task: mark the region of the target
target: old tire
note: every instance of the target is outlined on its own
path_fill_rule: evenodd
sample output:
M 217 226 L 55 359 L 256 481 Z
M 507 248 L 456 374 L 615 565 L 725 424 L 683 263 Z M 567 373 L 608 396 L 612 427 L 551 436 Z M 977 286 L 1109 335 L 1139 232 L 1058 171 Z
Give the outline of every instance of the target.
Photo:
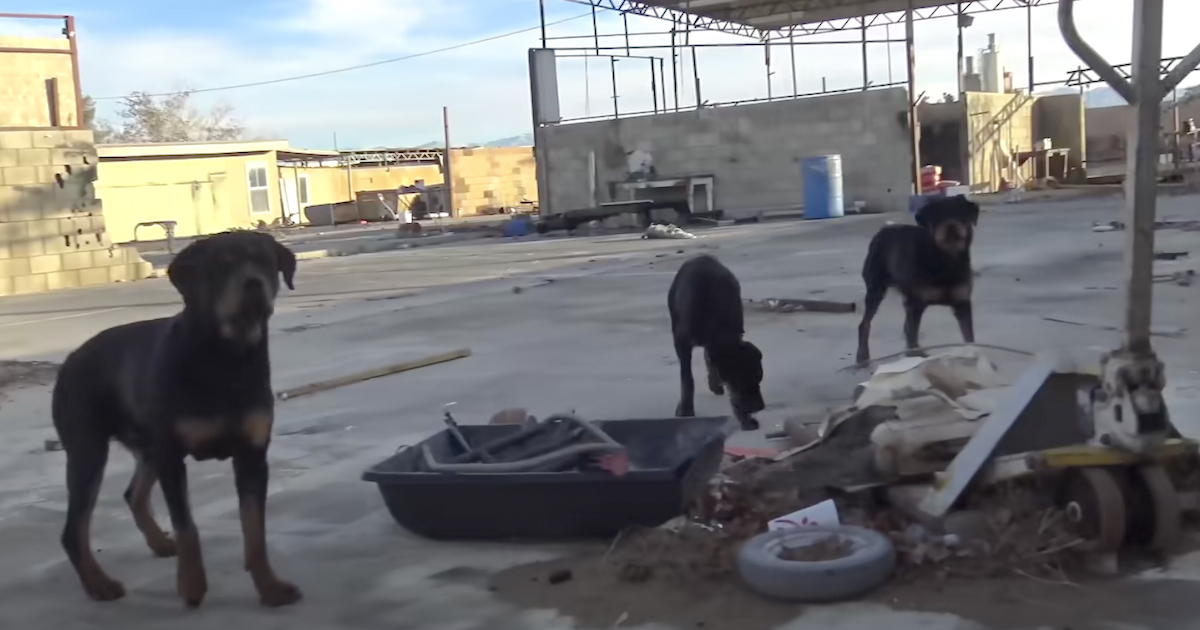
M 1147 494 L 1152 510 L 1153 527 L 1149 541 L 1149 545 L 1152 550 L 1163 552 L 1170 552 L 1177 548 L 1183 536 L 1182 525 L 1182 510 L 1178 495 L 1170 478 L 1164 467 L 1158 464 L 1144 464 L 1134 468 L 1133 472 L 1135 480 Z
M 1110 469 L 1099 467 L 1085 467 L 1072 471 L 1066 489 L 1066 514 L 1074 532 L 1091 543 L 1092 551 L 1103 553 L 1116 552 L 1124 546 L 1127 530 L 1127 516 L 1125 498 L 1116 477 Z
M 860 595 L 884 583 L 894 571 L 896 560 L 895 550 L 889 538 L 873 530 L 850 526 L 812 526 L 764 533 L 748 541 L 739 552 L 737 559 L 738 572 L 743 582 L 757 593 L 775 599 L 797 602 L 826 602 L 844 599 Z M 807 546 L 829 537 L 838 537 L 852 548 L 851 554 L 841 558 L 812 562 L 784 560 L 779 555 L 787 549 Z

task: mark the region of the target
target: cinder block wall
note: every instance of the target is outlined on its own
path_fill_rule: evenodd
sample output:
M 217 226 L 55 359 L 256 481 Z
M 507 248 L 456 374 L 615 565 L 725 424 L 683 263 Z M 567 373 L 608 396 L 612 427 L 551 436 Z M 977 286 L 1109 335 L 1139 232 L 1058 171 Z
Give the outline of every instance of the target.
M 102 203 L 96 197 L 94 187 L 98 161 L 91 131 L 46 129 L 32 130 L 0 130 L 0 295 L 13 295 L 139 279 L 151 275 L 151 267 L 131 248 L 113 245 L 106 232 Z
M 800 161 L 806 157 L 840 153 L 846 202 L 864 201 L 871 207 L 887 211 L 906 209 L 911 187 L 912 170 L 906 89 L 892 88 L 792 100 L 547 127 L 540 135 L 544 146 L 551 213 L 589 206 L 589 153 L 595 153 L 597 204 L 614 200 L 614 184 L 627 179 L 627 155 L 640 147 L 650 152 L 659 178 L 705 175 L 714 176 L 714 207 L 734 216 L 760 211 L 794 209 L 802 205 L 803 191 Z
M 966 92 L 968 157 L 970 166 L 968 182 L 974 192 L 991 192 L 999 190 L 1001 179 L 1015 185 L 1020 184 L 1033 176 L 1033 164 L 1029 162 L 1019 168 L 1014 168 L 1012 158 L 1018 152 L 1032 150 L 1034 125 L 1033 120 L 1033 108 L 1036 98 L 1024 93 L 986 93 Z
M 1084 100 L 1078 93 L 1037 97 L 1033 107 L 1033 139 L 1035 143 L 1043 138 L 1051 138 L 1054 148 L 1068 149 L 1068 183 L 1086 184 L 1086 177 L 1083 168 L 1086 151 L 1085 108 Z
M 451 175 L 453 182 L 455 216 L 470 216 L 480 214 L 489 208 L 516 207 L 524 200 L 536 201 L 538 196 L 536 169 L 532 147 L 484 147 L 480 148 L 456 149 L 451 151 Z

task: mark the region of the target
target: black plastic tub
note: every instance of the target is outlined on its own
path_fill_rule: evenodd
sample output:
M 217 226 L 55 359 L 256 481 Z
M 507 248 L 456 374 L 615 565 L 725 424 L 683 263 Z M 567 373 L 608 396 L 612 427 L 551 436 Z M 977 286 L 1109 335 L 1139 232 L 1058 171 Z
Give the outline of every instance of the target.
M 483 474 L 447 474 L 419 472 L 420 444 L 428 444 L 436 460 L 444 461 L 463 452 L 447 431 L 439 432 L 415 447 L 404 448 L 386 460 L 368 469 L 361 478 L 376 483 L 392 516 L 403 527 L 419 535 L 437 539 L 583 538 L 612 536 L 628 526 L 657 526 L 681 514 L 687 504 L 701 493 L 720 466 L 726 437 L 735 426 L 728 417 L 595 421 L 596 425 L 625 447 L 632 467 L 620 478 L 603 471 Z M 460 430 L 472 447 L 522 429 L 517 425 L 460 425 Z

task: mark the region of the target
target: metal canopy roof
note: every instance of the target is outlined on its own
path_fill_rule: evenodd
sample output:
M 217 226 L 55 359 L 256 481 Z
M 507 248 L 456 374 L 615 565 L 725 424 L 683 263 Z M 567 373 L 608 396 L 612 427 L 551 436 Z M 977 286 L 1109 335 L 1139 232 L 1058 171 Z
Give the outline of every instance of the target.
M 772 30 L 828 21 L 856 18 L 883 13 L 908 10 L 908 0 L 777 0 L 773 1 L 755 0 L 642 0 L 641 4 L 652 5 L 720 20 L 747 25 L 760 30 Z M 957 0 L 913 0 L 913 9 L 924 9 L 942 5 L 957 5 Z
M 573 0 L 600 8 L 674 21 L 688 28 L 723 31 L 756 38 L 769 38 L 791 34 L 812 34 L 903 22 L 903 14 L 909 7 L 908 0 Z M 954 16 L 960 8 L 966 14 L 1058 4 L 1055 0 L 917 0 L 913 0 L 914 19 L 919 20 Z

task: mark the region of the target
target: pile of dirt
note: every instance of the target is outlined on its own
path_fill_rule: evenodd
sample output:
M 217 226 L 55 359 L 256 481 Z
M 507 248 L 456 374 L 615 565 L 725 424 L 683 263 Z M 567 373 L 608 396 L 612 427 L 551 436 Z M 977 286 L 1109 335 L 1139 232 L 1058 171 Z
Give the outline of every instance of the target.
M 55 381 L 60 365 L 52 362 L 34 361 L 16 361 L 6 360 L 0 362 L 0 392 L 32 386 L 49 385 Z

